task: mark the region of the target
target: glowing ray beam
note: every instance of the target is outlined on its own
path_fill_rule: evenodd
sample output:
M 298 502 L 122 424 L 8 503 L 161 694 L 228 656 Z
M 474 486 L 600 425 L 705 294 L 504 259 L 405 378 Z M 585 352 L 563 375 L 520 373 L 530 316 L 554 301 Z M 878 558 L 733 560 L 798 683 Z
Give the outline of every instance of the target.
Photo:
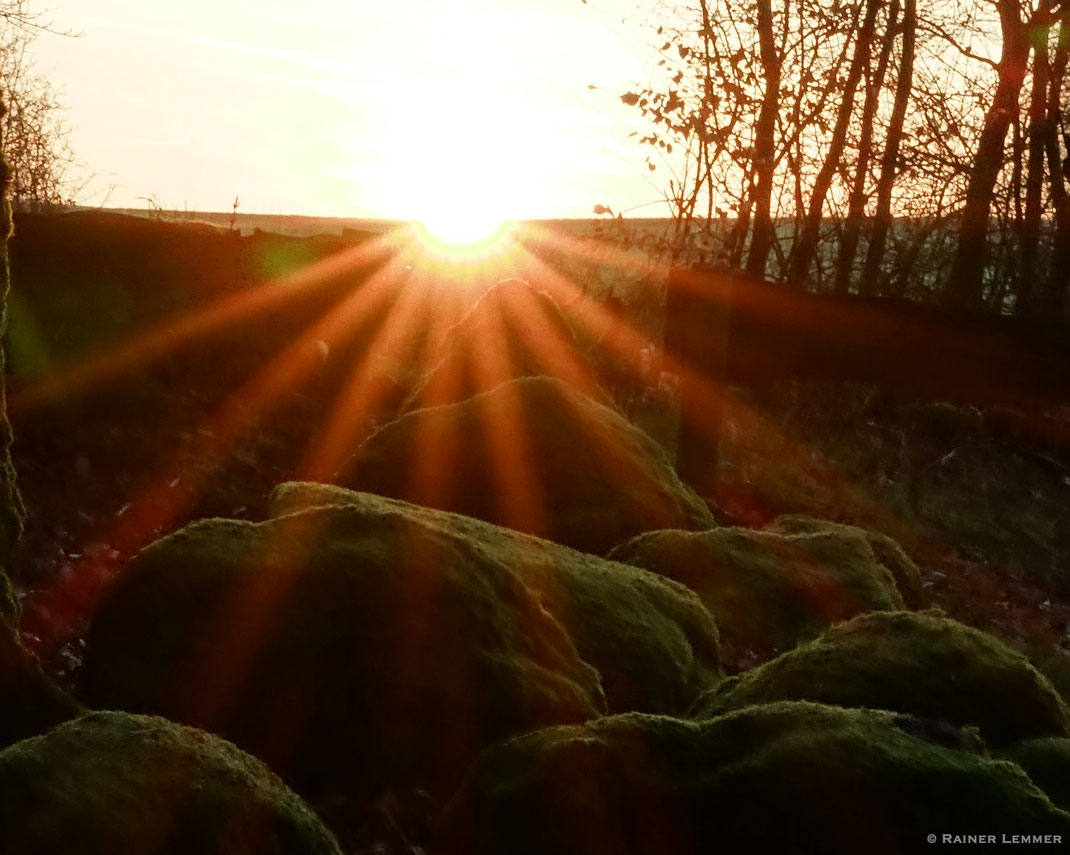
M 604 395 L 591 368 L 577 353 L 575 342 L 566 339 L 566 333 L 559 329 L 545 308 L 530 290 L 518 289 L 502 300 L 502 306 L 510 319 L 510 327 L 519 331 L 519 343 L 542 365 L 549 376 L 561 379 L 596 400 Z
M 538 254 L 532 247 L 541 243 L 563 252 L 572 257 L 603 266 L 608 265 L 618 270 L 641 274 L 644 278 L 665 276 L 671 271 L 671 265 L 646 255 L 638 256 L 620 248 L 607 241 L 591 237 L 585 238 L 568 234 L 536 223 L 529 223 L 518 234 L 518 241 L 533 257 L 538 258 Z
M 299 516 L 278 519 L 274 536 L 263 540 L 242 561 L 248 571 L 238 575 L 244 584 L 234 587 L 215 604 L 212 614 L 200 631 L 204 639 L 192 648 L 189 656 L 177 663 L 160 699 L 164 709 L 203 728 L 214 729 L 222 727 L 238 699 L 255 662 L 288 595 L 298 581 L 311 547 L 319 535 L 320 521 Z M 283 761 L 281 746 L 275 746 L 271 761 Z M 206 650 L 214 652 L 210 657 L 203 654 Z
M 165 353 L 177 345 L 215 331 L 236 320 L 263 312 L 307 293 L 311 289 L 374 264 L 381 264 L 397 248 L 396 237 L 389 235 L 342 251 L 282 277 L 220 301 L 200 310 L 175 318 L 165 318 L 116 348 L 86 357 L 77 364 L 41 380 L 31 388 L 15 389 L 9 398 L 9 407 L 14 412 L 30 409 L 69 392 L 82 390 L 97 382 L 143 364 Z
M 184 515 L 194 503 L 205 479 L 230 445 L 286 390 L 295 386 L 318 364 L 316 341 L 334 342 L 389 298 L 396 287 L 396 278 L 390 274 L 401 265 L 395 260 L 378 278 L 366 283 L 283 351 L 216 411 L 176 454 L 170 466 L 165 466 L 102 541 L 112 544 L 117 554 L 111 563 L 94 556 L 85 556 L 77 561 L 64 581 L 41 595 L 35 611 L 44 617 L 38 622 L 28 613 L 25 630 L 42 639 L 42 649 L 56 642 L 54 631 L 40 623 L 47 617 L 69 626 L 75 615 L 89 613 L 120 560 L 127 558 Z
M 522 405 L 511 387 L 500 387 L 493 401 L 486 397 L 475 398 L 482 403 L 481 416 L 484 424 L 483 439 L 488 443 L 492 462 L 491 473 L 496 486 L 496 495 L 507 526 L 544 537 L 551 536 L 543 502 L 542 489 L 537 477 Z M 472 350 L 472 360 L 478 388 L 489 390 L 498 387 L 513 376 L 510 357 L 505 344 L 506 338 L 500 303 L 496 301 L 495 306 L 487 313 L 488 327 L 487 340 L 479 343 L 480 347 Z
M 419 331 L 420 324 L 426 322 L 430 299 L 428 292 L 414 288 L 411 284 L 400 292 L 386 320 L 373 337 L 361 362 L 354 366 L 350 380 L 340 394 L 325 426 L 313 440 L 299 469 L 303 480 L 320 481 L 329 479 L 352 452 L 359 439 L 364 438 L 371 417 L 389 393 L 389 378 L 382 376 L 381 362 L 387 357 L 402 358 L 411 354 Z

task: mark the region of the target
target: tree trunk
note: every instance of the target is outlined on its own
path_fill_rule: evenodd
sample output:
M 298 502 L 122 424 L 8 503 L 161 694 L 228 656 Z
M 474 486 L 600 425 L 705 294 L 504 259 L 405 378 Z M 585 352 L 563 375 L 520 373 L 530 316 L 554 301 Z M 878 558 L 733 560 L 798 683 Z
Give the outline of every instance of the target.
M 815 181 L 801 235 L 793 247 L 788 266 L 788 280 L 797 283 L 805 282 L 817 250 L 824 204 L 833 179 L 840 165 L 844 149 L 856 91 L 864 69 L 869 65 L 872 41 L 877 13 L 881 5 L 881 0 L 867 0 L 865 17 L 858 35 L 855 51 L 849 70 L 835 124 L 825 159 Z
M 1015 312 L 1020 315 L 1029 314 L 1035 310 L 1038 255 L 1043 203 L 1043 188 L 1045 173 L 1045 146 L 1048 133 L 1047 99 L 1049 83 L 1048 31 L 1051 25 L 1050 2 L 1045 2 L 1037 12 L 1030 26 L 1033 36 L 1033 65 L 1027 133 L 1028 154 L 1025 207 L 1022 228 L 1018 289 L 1015 296 Z
M 753 187 L 747 187 L 741 199 L 736 221 L 731 232 L 729 243 L 728 265 L 729 269 L 739 269 L 741 263 L 746 242 L 746 237 L 750 227 L 751 213 L 751 207 L 753 199 Z
M 1064 6 L 1061 11 L 1057 44 L 1050 72 L 1047 107 L 1047 123 L 1045 144 L 1055 225 L 1052 262 L 1041 300 L 1041 309 L 1047 313 L 1060 315 L 1067 309 L 1067 299 L 1070 294 L 1070 205 L 1060 151 L 1058 129 L 1063 85 L 1070 62 L 1070 7 Z
M 873 153 L 873 132 L 879 97 L 884 84 L 897 31 L 900 7 L 898 0 L 892 0 L 888 15 L 888 19 L 875 74 L 869 81 L 863 106 L 862 127 L 858 154 L 838 261 L 837 272 L 834 290 L 839 293 L 845 293 L 849 290 L 852 272 L 863 221 L 866 196 L 865 183 Z
M 892 222 L 891 195 L 897 174 L 900 147 L 904 132 L 905 119 L 913 83 L 913 71 L 916 36 L 916 0 L 906 0 L 901 28 L 903 35 L 903 42 L 893 106 L 878 181 L 875 213 L 860 281 L 859 289 L 862 294 L 871 295 L 878 293 L 880 267 Z
M 8 575 L 13 549 L 22 532 L 23 510 L 21 499 L 16 486 L 10 451 L 12 439 L 11 427 L 7 417 L 4 360 L 4 349 L 0 346 L 0 626 L 0 633 L 14 630 L 18 614 L 18 607 Z M 2 159 L 3 145 L 2 120 L 6 108 L 0 102 L 0 341 L 4 336 L 6 329 L 6 309 L 10 280 L 7 246 L 12 230 L 11 208 L 7 196 L 11 176 L 6 161 Z
M 764 80 L 764 92 L 755 128 L 754 169 L 756 178 L 753 195 L 752 213 L 754 225 L 746 267 L 747 273 L 765 278 L 766 263 L 776 233 L 771 212 L 771 204 L 775 165 L 775 143 L 776 121 L 779 110 L 781 78 L 781 58 L 776 48 L 771 0 L 757 0 L 760 57 Z
M 1002 51 L 998 66 L 998 80 L 995 94 L 985 118 L 968 184 L 956 252 L 949 277 L 943 288 L 942 299 L 945 304 L 962 308 L 981 306 L 983 302 L 984 276 L 987 260 L 987 234 L 990 209 L 996 180 L 1003 165 L 1005 140 L 1012 120 L 1017 114 L 1029 53 L 1029 45 L 1025 26 L 1021 18 L 1020 0 L 996 0 L 1001 25 Z

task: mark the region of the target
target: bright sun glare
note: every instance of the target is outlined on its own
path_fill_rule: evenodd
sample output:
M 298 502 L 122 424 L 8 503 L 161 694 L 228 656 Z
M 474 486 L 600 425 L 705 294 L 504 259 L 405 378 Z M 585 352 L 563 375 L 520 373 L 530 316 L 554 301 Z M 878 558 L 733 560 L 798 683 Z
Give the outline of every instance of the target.
M 450 253 L 477 254 L 487 251 L 492 251 L 500 246 L 510 231 L 510 223 L 498 217 L 483 215 L 473 212 L 458 211 L 451 214 L 431 216 L 416 222 L 417 231 L 423 243 L 433 248 Z
M 414 222 L 417 240 L 433 253 L 468 257 L 492 254 L 506 246 L 512 220 L 540 209 L 544 190 L 527 165 L 545 160 L 549 146 L 513 104 L 507 81 L 488 78 L 482 64 L 467 67 L 458 60 L 453 63 L 448 76 L 439 71 L 440 79 L 411 88 L 401 85 L 399 101 L 406 109 L 389 119 L 383 135 L 393 156 L 405 165 L 396 170 L 392 201 L 403 218 Z M 434 129 L 429 140 L 427 129 Z M 415 125 L 412 115 L 420 117 Z

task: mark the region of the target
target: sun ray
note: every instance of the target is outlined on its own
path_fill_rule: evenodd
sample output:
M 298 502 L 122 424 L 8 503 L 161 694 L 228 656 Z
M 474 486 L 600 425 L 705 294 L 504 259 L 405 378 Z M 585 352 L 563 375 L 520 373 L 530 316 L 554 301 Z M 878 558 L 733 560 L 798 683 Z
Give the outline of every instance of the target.
M 637 275 L 645 279 L 664 278 L 672 269 L 673 265 L 644 253 L 629 252 L 608 241 L 591 236 L 581 237 L 533 221 L 517 232 L 517 240 L 532 256 L 538 258 L 540 246 L 544 245 L 564 253 L 571 258 Z
M 524 256 L 527 275 L 553 294 L 559 295 L 559 301 L 568 308 L 570 318 L 576 322 L 583 333 L 609 346 L 635 381 L 639 382 L 643 375 L 641 355 L 644 348 L 659 347 L 659 343 L 638 331 L 624 320 L 616 317 L 603 306 L 583 293 L 565 277 L 533 255 Z M 688 384 L 691 405 L 683 415 L 710 441 L 717 441 L 720 433 L 720 409 L 723 404 L 723 391 L 693 368 L 669 355 L 664 355 L 665 370 L 680 378 L 681 385 Z M 650 391 L 668 403 L 673 403 L 666 391 L 655 385 Z M 606 335 L 606 330 L 612 330 L 614 335 Z
M 372 417 L 389 396 L 389 378 L 384 376 L 381 363 L 386 357 L 410 359 L 422 327 L 427 323 L 430 306 L 430 296 L 427 291 L 412 287 L 411 283 L 399 292 L 386 320 L 372 338 L 360 363 L 353 366 L 350 380 L 342 390 L 324 426 L 313 439 L 299 470 L 303 479 L 317 481 L 328 480 L 368 433 Z
M 603 393 L 589 365 L 577 351 L 576 343 L 569 340 L 548 315 L 548 311 L 528 289 L 516 289 L 510 296 L 502 301 L 502 306 L 509 318 L 509 327 L 518 331 L 518 343 L 525 347 L 532 357 L 542 364 L 547 375 L 563 380 L 594 399 L 602 397 Z
M 256 657 L 268 639 L 276 618 L 288 595 L 298 581 L 307 556 L 320 534 L 319 522 L 300 516 L 279 519 L 275 536 L 263 541 L 242 560 L 249 572 L 239 574 L 243 584 L 234 587 L 218 601 L 201 630 L 203 642 L 193 646 L 188 656 L 175 664 L 160 699 L 164 709 L 183 720 L 208 729 L 222 728 L 233 705 L 239 699 Z M 283 761 L 281 747 L 275 744 L 272 761 Z M 203 655 L 206 650 L 214 652 L 209 656 Z
M 103 589 L 121 562 L 182 518 L 194 504 L 204 483 L 225 453 L 279 396 L 298 385 L 318 364 L 317 341 L 332 343 L 351 333 L 366 318 L 386 303 L 397 288 L 400 266 L 395 259 L 373 280 L 360 287 L 283 351 L 219 407 L 156 474 L 148 480 L 126 513 L 96 540 L 113 546 L 111 556 L 85 555 L 75 562 L 69 575 L 46 591 L 37 593 L 33 607 L 27 611 L 23 630 L 40 640 L 41 650 L 55 646 L 78 618 L 90 612 Z
M 496 496 L 506 525 L 544 537 L 551 537 L 543 503 L 542 486 L 539 482 L 527 430 L 525 408 L 512 387 L 501 387 L 493 401 L 487 396 L 476 398 L 482 405 L 483 432 L 480 440 L 487 443 L 491 459 L 491 473 L 496 486 Z M 494 389 L 512 377 L 511 360 L 506 343 L 505 327 L 500 311 L 500 303 L 496 302 L 488 313 L 488 336 L 471 350 L 477 388 Z
M 33 408 L 70 392 L 83 391 L 100 381 L 147 363 L 178 345 L 215 331 L 231 323 L 278 307 L 338 278 L 359 273 L 367 275 L 387 261 L 396 249 L 397 236 L 388 234 L 378 239 L 350 248 L 291 273 L 182 316 L 163 319 L 129 340 L 95 355 L 86 355 L 76 364 L 35 381 L 35 386 L 14 389 L 9 399 L 9 406 L 14 413 Z
M 471 355 L 465 342 L 457 342 L 450 338 L 451 332 L 471 307 L 470 297 L 457 290 L 436 291 L 439 300 L 428 334 L 428 344 L 422 355 L 419 376 L 427 378 L 416 406 L 424 407 L 445 404 L 456 400 L 458 391 L 466 385 L 466 376 L 471 370 Z M 448 420 L 423 419 L 417 423 L 407 489 L 414 502 L 429 507 L 448 507 L 454 488 L 454 470 L 444 462 L 455 459 L 460 450 L 461 437 Z M 444 350 L 453 344 L 460 348 L 460 357 L 443 366 Z

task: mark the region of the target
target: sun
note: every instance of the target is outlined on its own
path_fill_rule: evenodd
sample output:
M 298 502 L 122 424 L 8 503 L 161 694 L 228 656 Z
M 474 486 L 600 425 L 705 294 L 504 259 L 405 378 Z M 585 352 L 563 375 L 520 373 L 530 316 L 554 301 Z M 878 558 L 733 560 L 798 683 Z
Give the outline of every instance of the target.
M 431 255 L 459 261 L 507 252 L 514 225 L 538 211 L 544 201 L 544 189 L 530 165 L 545 160 L 547 147 L 538 133 L 530 130 L 511 111 L 509 93 L 487 79 L 486 71 L 480 64 L 479 75 L 456 72 L 455 76 L 427 83 L 397 99 L 405 110 L 392 117 L 384 134 L 384 161 L 394 178 L 391 198 L 384 200 L 383 209 L 412 224 L 417 243 Z
M 450 212 L 444 212 L 425 217 L 414 224 L 419 239 L 427 248 L 451 255 L 479 255 L 500 249 L 507 240 L 513 228 L 513 223 L 499 216 L 460 209 Z

